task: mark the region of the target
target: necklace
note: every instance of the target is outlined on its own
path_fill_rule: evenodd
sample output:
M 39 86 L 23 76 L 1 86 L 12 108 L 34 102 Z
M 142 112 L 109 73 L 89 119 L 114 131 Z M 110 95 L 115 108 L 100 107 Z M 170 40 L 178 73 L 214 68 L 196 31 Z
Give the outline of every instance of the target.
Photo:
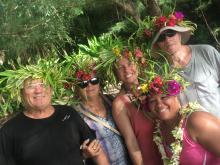
M 183 131 L 182 125 L 184 120 L 187 116 L 189 114 L 190 114 L 195 111 L 200 107 L 197 103 L 189 103 L 186 107 L 182 108 L 179 112 L 181 116 L 180 122 L 179 122 L 178 126 L 174 127 L 174 128 L 171 132 L 171 133 L 175 140 L 170 146 L 171 147 L 170 149 L 172 154 L 171 158 L 168 158 L 167 156 L 163 142 L 163 136 L 160 128 L 161 128 L 160 124 L 162 123 L 158 120 L 156 122 L 156 130 L 154 133 L 153 139 L 157 146 L 162 156 L 162 158 L 164 165 L 179 165 L 180 155 L 180 154 L 182 150 Z

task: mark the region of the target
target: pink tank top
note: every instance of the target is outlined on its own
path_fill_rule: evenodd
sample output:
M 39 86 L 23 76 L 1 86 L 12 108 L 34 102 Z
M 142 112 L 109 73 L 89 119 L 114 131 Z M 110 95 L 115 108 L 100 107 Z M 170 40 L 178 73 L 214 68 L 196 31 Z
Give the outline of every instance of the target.
M 186 118 L 183 125 L 184 132 L 183 135 L 183 148 L 180 159 L 181 161 L 182 162 L 179 164 L 185 165 L 220 165 L 220 158 L 216 157 L 216 156 L 205 149 L 199 144 L 193 141 L 191 137 L 189 135 L 186 128 L 187 118 Z
M 137 108 L 128 100 L 122 96 L 119 96 L 125 103 L 127 110 L 129 111 L 131 124 L 141 151 L 144 163 L 144 165 L 161 165 L 162 163 L 161 157 L 158 150 L 156 145 L 153 141 L 153 136 L 154 126 L 152 122 L 146 117 L 144 115 L 142 111 L 143 110 L 137 110 Z

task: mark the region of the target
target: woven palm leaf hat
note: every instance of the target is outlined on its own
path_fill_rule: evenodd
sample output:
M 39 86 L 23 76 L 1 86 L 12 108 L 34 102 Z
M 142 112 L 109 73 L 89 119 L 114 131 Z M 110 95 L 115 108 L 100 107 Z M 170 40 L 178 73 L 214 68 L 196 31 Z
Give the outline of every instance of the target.
M 4 101 L 3 103 L 5 107 L 5 108 L 1 109 L 5 112 L 1 112 L 3 116 L 11 112 L 9 112 L 11 107 L 13 103 L 14 107 L 18 107 L 22 101 L 21 96 L 21 89 L 23 88 L 23 84 L 25 80 L 29 78 L 34 79 L 40 79 L 46 84 L 52 87 L 54 93 L 53 98 L 57 98 L 62 95 L 62 91 L 64 80 L 62 79 L 63 75 L 62 69 L 60 66 L 59 59 L 48 59 L 50 60 L 43 59 L 39 59 L 36 64 L 28 65 L 25 66 L 20 64 L 17 68 L 17 69 L 10 70 L 6 70 L 0 73 L 0 87 L 1 95 Z

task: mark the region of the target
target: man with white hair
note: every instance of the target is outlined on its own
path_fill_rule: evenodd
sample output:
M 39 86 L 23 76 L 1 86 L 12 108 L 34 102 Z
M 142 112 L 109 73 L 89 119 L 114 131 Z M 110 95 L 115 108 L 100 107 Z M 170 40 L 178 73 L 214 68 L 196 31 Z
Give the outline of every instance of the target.
M 155 21 L 157 26 L 158 30 L 154 38 L 152 44 L 152 48 L 154 52 L 159 50 L 165 52 L 168 59 L 172 66 L 176 68 L 180 68 L 180 75 L 187 81 L 191 83 L 186 89 L 179 97 L 182 105 L 192 102 L 196 101 L 203 106 L 204 110 L 209 112 L 216 116 L 216 117 L 220 118 L 220 55 L 218 51 L 213 47 L 209 45 L 187 45 L 185 44 L 189 39 L 195 28 L 194 24 L 192 22 L 183 20 L 184 15 L 180 12 L 176 12 L 168 17 L 162 16 Z

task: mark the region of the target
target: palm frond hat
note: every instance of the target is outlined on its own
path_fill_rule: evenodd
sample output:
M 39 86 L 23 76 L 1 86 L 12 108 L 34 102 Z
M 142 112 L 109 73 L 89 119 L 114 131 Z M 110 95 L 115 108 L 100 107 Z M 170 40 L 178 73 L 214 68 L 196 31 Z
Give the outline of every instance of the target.
M 5 111 L 3 115 L 7 115 L 8 111 L 13 111 L 9 109 L 13 106 L 10 105 L 13 104 L 16 106 L 14 107 L 19 106 L 22 101 L 21 98 L 21 89 L 23 88 L 23 84 L 25 80 L 29 78 L 34 79 L 40 79 L 46 84 L 52 87 L 54 93 L 53 97 L 59 96 L 61 91 L 62 91 L 63 85 L 62 74 L 62 69 L 57 59 L 53 59 L 47 60 L 43 59 L 39 59 L 36 64 L 30 65 L 25 65 L 27 66 L 21 65 L 17 68 L 19 69 L 10 70 L 6 70 L 0 73 L 0 84 L 1 88 L 0 89 L 2 98 L 3 98 L 4 102 L 3 102 L 6 107 L 2 109 Z

